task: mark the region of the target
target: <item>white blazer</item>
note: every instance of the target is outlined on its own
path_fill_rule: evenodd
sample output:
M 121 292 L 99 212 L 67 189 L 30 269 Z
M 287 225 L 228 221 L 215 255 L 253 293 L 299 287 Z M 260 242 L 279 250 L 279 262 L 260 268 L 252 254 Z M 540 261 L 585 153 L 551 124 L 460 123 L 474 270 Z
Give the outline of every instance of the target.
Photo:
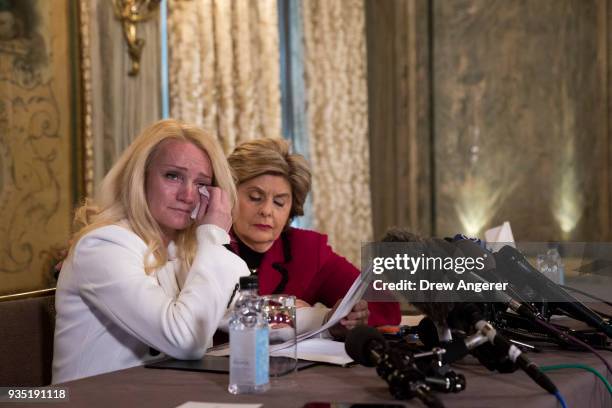
M 170 259 L 165 266 L 147 276 L 144 269 L 147 246 L 143 240 L 127 228 L 115 224 L 94 230 L 80 239 L 70 258 L 65 261 L 58 281 L 56 293 L 56 319 L 53 366 L 53 384 L 135 366 L 157 357 L 150 355 L 150 347 L 177 359 L 197 359 L 202 357 L 212 341 L 212 337 L 221 320 L 240 277 L 248 275 L 249 271 L 243 260 L 222 246 L 231 240 L 225 231 L 215 225 L 202 225 L 197 228 L 197 253 L 190 271 L 184 276 L 179 276 L 179 265 L 172 242 L 168 249 Z

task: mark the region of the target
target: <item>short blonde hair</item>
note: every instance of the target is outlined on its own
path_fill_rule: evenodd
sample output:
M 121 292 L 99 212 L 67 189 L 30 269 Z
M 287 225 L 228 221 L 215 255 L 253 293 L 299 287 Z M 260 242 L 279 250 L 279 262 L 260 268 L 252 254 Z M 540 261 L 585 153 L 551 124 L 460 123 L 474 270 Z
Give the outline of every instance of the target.
M 311 186 L 311 173 L 307 162 L 301 154 L 290 153 L 289 143 L 283 139 L 261 138 L 239 144 L 227 159 L 229 163 L 237 186 L 256 177 L 268 174 L 282 176 L 290 183 L 292 194 L 292 206 L 289 216 L 289 220 L 304 214 L 304 205 Z
M 171 139 L 185 141 L 192 143 L 206 153 L 210 159 L 213 170 L 213 185 L 218 186 L 229 194 L 232 206 L 236 204 L 236 191 L 228 163 L 218 142 L 213 136 L 200 128 L 171 119 L 157 122 L 143 131 L 122 154 L 103 180 L 97 200 L 87 202 L 75 213 L 75 224 L 82 226 L 72 241 L 71 251 L 81 237 L 93 230 L 106 225 L 117 224 L 126 220 L 133 231 L 144 240 L 156 261 L 154 265 L 144 265 L 147 273 L 165 264 L 168 258 L 161 229 L 150 212 L 146 197 L 146 173 L 152 158 L 162 142 Z M 188 271 L 195 255 L 197 244 L 195 233 L 195 224 L 179 233 L 176 243 L 179 257 Z

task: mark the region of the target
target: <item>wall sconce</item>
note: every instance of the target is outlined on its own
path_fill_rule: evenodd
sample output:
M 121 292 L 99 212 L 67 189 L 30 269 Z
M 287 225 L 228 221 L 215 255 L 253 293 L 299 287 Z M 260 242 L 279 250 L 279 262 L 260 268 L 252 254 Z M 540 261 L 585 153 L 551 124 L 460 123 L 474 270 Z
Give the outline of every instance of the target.
M 136 24 L 150 19 L 158 11 L 161 0 L 112 0 L 114 8 L 115 16 L 122 24 L 124 36 L 128 47 L 128 53 L 132 62 L 131 70 L 127 73 L 131 76 L 135 76 L 139 73 L 141 56 L 145 42 L 142 38 L 137 38 Z

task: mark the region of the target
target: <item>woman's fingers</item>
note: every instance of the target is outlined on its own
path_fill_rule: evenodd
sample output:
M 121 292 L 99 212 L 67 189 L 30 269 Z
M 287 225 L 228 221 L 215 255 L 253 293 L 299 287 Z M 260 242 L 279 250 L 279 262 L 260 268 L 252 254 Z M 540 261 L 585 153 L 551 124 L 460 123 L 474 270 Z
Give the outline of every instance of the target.
M 205 224 L 213 224 L 218 226 L 226 231 L 229 231 L 232 222 L 230 201 L 228 193 L 218 187 L 212 186 L 207 187 L 210 197 L 209 197 L 205 211 L 201 219 L 200 225 Z
M 351 328 L 355 327 L 359 325 L 366 325 L 369 317 L 369 312 L 367 302 L 361 299 L 359 302 L 355 304 L 350 313 L 342 319 L 340 323 L 347 328 Z
M 367 302 L 363 300 L 361 300 L 355 304 L 351 310 L 340 322 L 329 329 L 329 331 L 332 336 L 337 338 L 344 337 L 347 331 L 361 325 L 367 325 L 369 316 L 369 312 Z M 339 304 L 341 300 L 339 300 L 328 314 L 327 320 L 335 310 Z

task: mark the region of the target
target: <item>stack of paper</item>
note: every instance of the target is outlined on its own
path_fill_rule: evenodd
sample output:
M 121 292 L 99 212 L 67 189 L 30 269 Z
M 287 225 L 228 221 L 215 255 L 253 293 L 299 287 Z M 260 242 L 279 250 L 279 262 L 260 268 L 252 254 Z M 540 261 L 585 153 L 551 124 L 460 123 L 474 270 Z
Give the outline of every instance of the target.
M 343 366 L 349 364 L 354 361 L 352 360 L 345 351 L 344 342 L 336 341 L 330 339 L 314 338 L 298 341 L 297 348 L 297 355 L 298 359 L 339 365 Z M 276 356 L 284 356 L 291 357 L 290 349 L 286 348 L 284 349 L 271 352 L 271 355 Z

